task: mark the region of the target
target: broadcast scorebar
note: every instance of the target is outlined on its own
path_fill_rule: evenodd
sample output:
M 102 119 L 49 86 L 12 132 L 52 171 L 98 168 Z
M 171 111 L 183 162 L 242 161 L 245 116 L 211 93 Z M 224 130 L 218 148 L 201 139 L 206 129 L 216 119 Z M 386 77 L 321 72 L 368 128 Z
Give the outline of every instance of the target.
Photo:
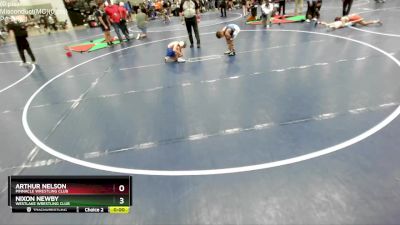
M 12 208 L 12 212 L 19 213 L 118 213 L 122 214 L 129 213 L 130 206 L 132 205 L 132 180 L 130 176 L 65 176 L 61 177 L 57 176 L 8 176 L 8 205 Z

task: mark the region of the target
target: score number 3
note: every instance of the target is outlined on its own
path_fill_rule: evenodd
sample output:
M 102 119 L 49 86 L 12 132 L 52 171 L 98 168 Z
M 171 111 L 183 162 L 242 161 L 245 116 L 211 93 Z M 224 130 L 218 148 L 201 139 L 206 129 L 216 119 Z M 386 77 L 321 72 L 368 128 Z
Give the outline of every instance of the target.
M 123 185 L 119 185 L 118 191 L 119 189 L 120 192 L 124 192 L 125 190 L 125 186 Z M 125 198 L 121 197 L 119 199 L 119 204 L 122 205 L 125 203 L 124 199 Z

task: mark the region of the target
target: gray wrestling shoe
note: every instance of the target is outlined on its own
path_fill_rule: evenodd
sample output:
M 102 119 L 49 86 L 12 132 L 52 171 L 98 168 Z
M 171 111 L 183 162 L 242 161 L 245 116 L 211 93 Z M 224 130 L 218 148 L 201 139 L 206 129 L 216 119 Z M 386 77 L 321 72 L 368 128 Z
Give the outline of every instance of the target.
M 168 63 L 176 61 L 174 60 L 170 57 L 166 56 L 164 59 L 165 63 Z

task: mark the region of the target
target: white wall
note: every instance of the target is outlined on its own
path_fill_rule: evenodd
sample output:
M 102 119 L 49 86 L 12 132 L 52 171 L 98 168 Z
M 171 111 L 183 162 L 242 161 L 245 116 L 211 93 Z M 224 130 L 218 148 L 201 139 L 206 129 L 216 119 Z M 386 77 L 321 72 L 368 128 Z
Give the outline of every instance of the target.
M 65 12 L 63 13 L 58 13 L 56 14 L 57 18 L 59 21 L 63 21 L 67 20 L 68 26 L 70 28 L 72 28 L 71 22 L 64 4 L 63 0 L 11 0 L 17 2 L 18 2 L 22 5 L 33 5 L 50 4 L 54 10 L 62 10 Z

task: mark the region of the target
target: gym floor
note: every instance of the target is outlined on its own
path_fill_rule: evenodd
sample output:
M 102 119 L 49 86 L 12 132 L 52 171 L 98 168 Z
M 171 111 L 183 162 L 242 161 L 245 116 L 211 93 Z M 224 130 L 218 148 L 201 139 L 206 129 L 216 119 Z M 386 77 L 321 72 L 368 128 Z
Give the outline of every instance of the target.
M 396 118 L 400 111 L 400 61 L 400 28 L 399 24 L 400 1 L 388 0 L 381 5 L 372 0 L 355 0 L 351 12 L 358 12 L 366 19 L 381 19 L 384 24 L 328 31 L 322 26 L 314 27 L 312 23 L 277 24 L 267 31 L 259 25 L 246 25 L 239 11 L 228 12 L 228 17 L 221 19 L 217 12 L 205 13 L 200 24 L 201 48 L 185 49 L 186 63 L 163 63 L 167 43 L 174 40 L 188 40 L 185 28 L 176 17 L 169 26 L 155 20 L 150 24 L 148 40 L 137 40 L 90 53 L 74 53 L 71 58 L 66 57 L 63 47 L 102 36 L 99 28 L 34 37 L 29 39 L 38 62 L 36 66 L 20 67 L 15 45 L 9 44 L 0 47 L 0 141 L 1 145 L 0 160 L 0 224 L 400 224 L 400 192 L 400 119 Z M 7 205 L 7 175 L 115 175 L 121 172 L 133 176 L 133 206 L 130 215 L 88 214 L 12 214 Z M 225 40 L 215 38 L 215 32 L 227 23 L 237 23 L 242 29 L 235 41 L 237 55 L 233 57 L 224 56 Z M 328 21 L 341 14 L 341 0 L 324 0 L 320 19 Z M 287 12 L 293 12 L 293 3 L 287 3 Z M 133 24 L 131 31 L 138 31 Z

